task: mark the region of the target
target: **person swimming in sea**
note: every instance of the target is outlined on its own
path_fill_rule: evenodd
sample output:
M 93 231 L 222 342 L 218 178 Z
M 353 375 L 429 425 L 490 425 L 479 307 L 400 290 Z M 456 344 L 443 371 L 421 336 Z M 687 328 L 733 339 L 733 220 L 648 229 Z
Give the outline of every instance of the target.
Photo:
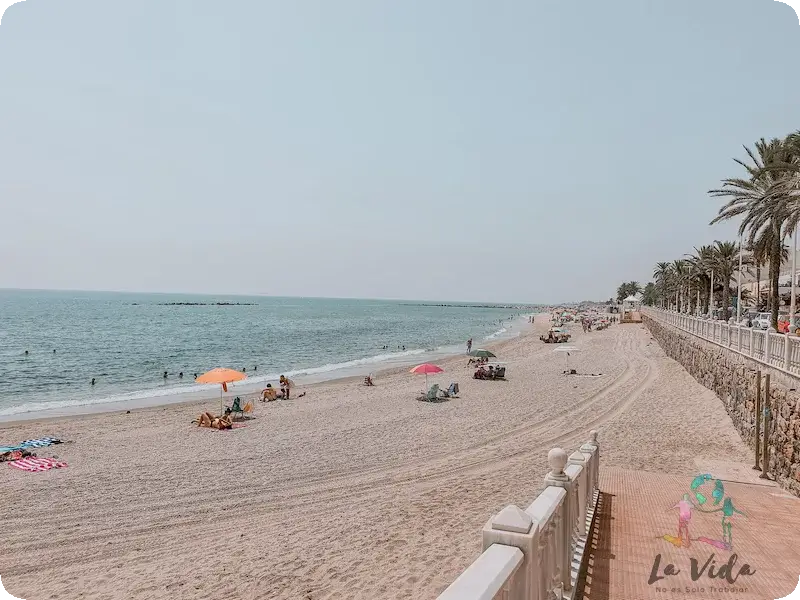
M 168 372 L 166 371 L 164 371 L 163 376 L 164 379 L 167 379 L 168 375 Z
M 179 374 L 179 378 L 183 379 L 181 378 L 183 378 L 183 374 L 181 371 Z
M 96 381 L 95 378 L 92 378 L 91 381 L 91 385 L 95 385 Z
M 24 353 L 25 356 L 28 356 L 29 355 L 29 351 L 27 350 L 25 350 Z

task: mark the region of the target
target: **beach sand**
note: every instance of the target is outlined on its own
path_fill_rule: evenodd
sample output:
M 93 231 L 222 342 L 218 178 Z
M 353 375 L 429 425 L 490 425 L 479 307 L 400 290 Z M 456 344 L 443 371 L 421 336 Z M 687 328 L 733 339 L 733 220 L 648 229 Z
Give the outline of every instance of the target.
M 202 410 L 219 409 L 213 402 L 8 425 L 0 430 L 5 443 L 52 434 L 71 442 L 38 451 L 39 456 L 59 456 L 69 467 L 34 475 L 0 465 L 2 535 L 0 573 L 7 591 L 26 600 L 49 598 L 303 598 L 434 598 L 480 554 L 481 528 L 491 515 L 510 503 L 526 507 L 542 488 L 548 450 L 559 445 L 571 452 L 597 428 L 604 465 L 694 475 L 696 461 L 744 462 L 752 459 L 717 398 L 666 356 L 641 325 L 615 325 L 604 331 L 585 334 L 575 325 L 573 344 L 582 349 L 569 359 L 580 374 L 602 373 L 601 377 L 563 377 L 564 357 L 537 339 L 546 324 L 538 322 L 533 333 L 496 346 L 498 355 L 508 364 L 507 381 L 473 381 L 464 357 L 443 362 L 446 372 L 429 379 L 444 386 L 458 380 L 461 398 L 434 404 L 413 400 L 424 387 L 424 377 L 398 372 L 375 377 L 376 387 L 363 387 L 361 379 L 310 386 L 305 398 L 257 405 L 256 417 L 243 428 L 224 432 L 195 428 L 189 422 Z

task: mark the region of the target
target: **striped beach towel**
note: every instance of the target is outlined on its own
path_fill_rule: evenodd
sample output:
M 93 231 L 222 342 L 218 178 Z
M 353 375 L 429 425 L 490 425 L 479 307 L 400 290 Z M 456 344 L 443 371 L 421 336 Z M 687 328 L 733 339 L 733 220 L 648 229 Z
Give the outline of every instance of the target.
M 11 466 L 24 471 L 31 472 L 45 471 L 50 469 L 67 467 L 67 463 L 57 461 L 52 458 L 46 458 L 28 457 L 7 463 Z
M 37 448 L 49 446 L 53 444 L 59 444 L 63 442 L 59 438 L 51 437 L 43 437 L 43 438 L 28 440 L 24 441 L 17 445 L 13 446 L 0 446 L 0 453 L 31 448 Z
M 61 440 L 59 438 L 51 437 L 44 437 L 42 438 L 23 441 L 20 445 L 26 448 L 32 447 L 36 448 L 50 446 L 48 445 L 61 443 Z

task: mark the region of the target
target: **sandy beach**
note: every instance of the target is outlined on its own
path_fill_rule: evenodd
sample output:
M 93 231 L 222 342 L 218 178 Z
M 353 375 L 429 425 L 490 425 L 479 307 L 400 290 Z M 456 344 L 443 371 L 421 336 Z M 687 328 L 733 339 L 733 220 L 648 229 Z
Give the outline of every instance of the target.
M 0 513 L 4 525 L 0 556 L 0 574 L 9 593 L 27 600 L 46 598 L 304 598 L 434 598 L 480 553 L 480 530 L 488 517 L 511 502 L 525 507 L 542 487 L 547 451 L 557 445 L 571 451 L 597 428 L 604 465 L 692 475 L 698 462 L 751 460 L 719 400 L 664 354 L 642 325 L 615 325 L 606 331 L 585 333 L 573 325 L 573 344 L 582 349 L 569 359 L 579 373 L 602 376 L 562 376 L 564 359 L 537 338 L 546 325 L 539 319 L 532 333 L 496 346 L 499 359 L 508 363 L 507 381 L 475 381 L 462 356 L 441 363 L 447 372 L 431 378 L 431 382 L 460 384 L 460 398 L 435 404 L 414 401 L 425 380 L 402 371 L 378 376 L 375 388 L 364 387 L 360 379 L 310 386 L 304 398 L 258 405 L 255 418 L 243 428 L 222 432 L 197 428 L 189 423 L 202 409 L 214 410 L 214 403 L 172 406 L 64 419 L 10 424 L 0 429 L 5 443 L 52 434 L 70 442 L 37 451 L 40 456 L 59 456 L 69 467 L 33 475 L 0 465 L 3 498 Z

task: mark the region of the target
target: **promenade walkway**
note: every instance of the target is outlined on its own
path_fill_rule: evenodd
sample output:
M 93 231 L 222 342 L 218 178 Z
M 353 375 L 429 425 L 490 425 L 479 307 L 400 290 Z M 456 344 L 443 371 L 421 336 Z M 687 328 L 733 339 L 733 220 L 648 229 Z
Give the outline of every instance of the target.
M 776 486 L 759 479 L 747 465 L 698 465 L 702 474 L 707 466 L 715 469 L 709 473 L 723 482 L 724 498 L 747 517 L 735 512 L 730 519 L 732 549 L 723 547 L 723 512 L 704 513 L 694 509 L 688 527 L 690 545 L 686 548 L 678 539 L 679 508 L 674 508 L 686 493 L 699 506 L 695 491 L 707 499 L 701 510 L 711 511 L 724 508 L 725 500 L 714 506 L 715 480 L 704 483 L 692 491 L 692 478 L 612 468 L 600 468 L 600 496 L 594 530 L 590 544 L 585 577 L 577 589 L 586 600 L 634 600 L 686 598 L 756 600 L 784 598 L 796 588 L 800 570 L 800 499 L 786 493 Z M 725 564 L 732 564 L 727 581 Z M 677 575 L 668 575 L 670 563 Z

